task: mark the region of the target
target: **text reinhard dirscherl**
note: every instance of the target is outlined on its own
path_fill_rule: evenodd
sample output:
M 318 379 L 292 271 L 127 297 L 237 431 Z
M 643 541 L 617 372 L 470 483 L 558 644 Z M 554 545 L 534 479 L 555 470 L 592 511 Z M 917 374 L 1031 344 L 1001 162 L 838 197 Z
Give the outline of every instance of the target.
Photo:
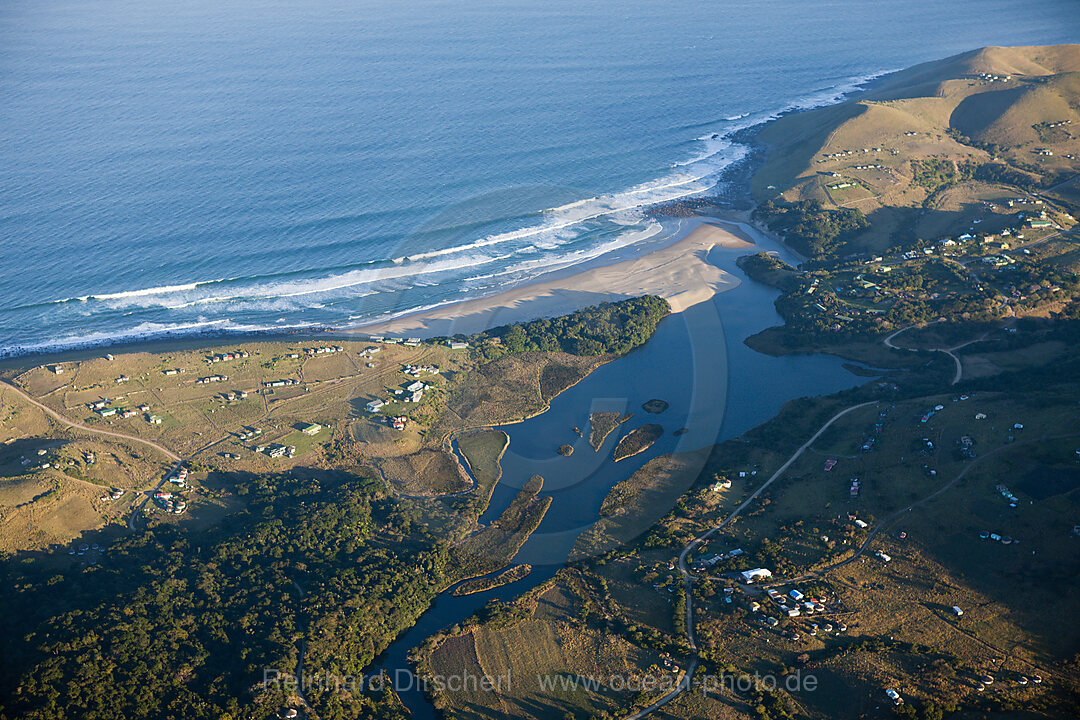
M 400 693 L 418 690 L 425 692 L 510 692 L 512 683 L 510 672 L 500 675 L 479 675 L 468 672 L 442 675 L 438 674 L 417 675 L 408 669 L 398 668 L 392 672 L 358 676 L 314 673 L 305 673 L 301 678 L 275 669 L 263 669 L 263 689 L 281 691 L 286 693 L 379 691 L 390 689 Z M 668 693 L 685 684 L 685 675 L 657 674 L 616 674 L 604 676 L 561 674 L 536 674 L 536 684 L 541 691 L 582 692 L 616 691 Z M 731 691 L 740 693 L 782 690 L 790 692 L 814 692 L 818 686 L 817 676 L 796 671 L 779 677 L 771 674 L 695 674 L 690 684 L 696 690 L 707 692 Z

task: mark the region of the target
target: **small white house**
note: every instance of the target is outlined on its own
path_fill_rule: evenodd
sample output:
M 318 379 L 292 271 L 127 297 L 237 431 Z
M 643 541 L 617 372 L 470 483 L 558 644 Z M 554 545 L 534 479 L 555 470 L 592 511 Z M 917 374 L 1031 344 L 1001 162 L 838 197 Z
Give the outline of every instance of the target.
M 961 616 L 964 614 L 962 609 L 958 606 L 953 606 L 952 610 L 957 617 Z
M 767 579 L 772 577 L 772 574 L 770 570 L 763 568 L 759 568 L 740 572 L 742 576 L 748 584 L 760 579 Z

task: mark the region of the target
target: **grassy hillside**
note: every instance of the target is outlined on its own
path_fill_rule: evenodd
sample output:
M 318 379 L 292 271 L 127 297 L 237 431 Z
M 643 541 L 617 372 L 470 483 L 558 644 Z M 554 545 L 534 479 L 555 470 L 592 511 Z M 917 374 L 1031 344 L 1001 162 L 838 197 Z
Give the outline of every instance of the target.
M 764 163 L 752 180 L 752 192 L 757 201 L 774 200 L 780 203 L 813 200 L 828 208 L 858 209 L 868 217 L 871 228 L 849 240 L 851 249 L 879 252 L 908 234 L 914 219 L 937 212 L 933 204 L 938 187 L 926 181 L 923 164 L 929 161 L 975 170 L 987 165 L 997 177 L 1006 173 L 1012 185 L 1033 187 L 1068 205 L 1076 198 L 1075 179 L 1080 161 L 1080 45 L 1052 47 L 985 48 L 914 67 L 885 77 L 871 88 L 838 105 L 786 116 L 764 128 L 757 138 L 766 148 Z M 950 232 L 964 232 L 962 222 L 945 229 Z M 953 184 L 967 181 L 959 176 Z

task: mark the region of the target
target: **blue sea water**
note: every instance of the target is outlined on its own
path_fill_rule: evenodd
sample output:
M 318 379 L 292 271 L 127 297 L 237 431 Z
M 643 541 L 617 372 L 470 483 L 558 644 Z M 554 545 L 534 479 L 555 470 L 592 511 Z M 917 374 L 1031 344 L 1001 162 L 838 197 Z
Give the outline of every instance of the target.
M 545 271 L 639 242 L 659 229 L 641 210 L 650 204 L 705 191 L 746 151 L 726 136 L 784 109 L 827 103 L 870 75 L 986 45 L 1045 44 L 1080 41 L 1080 17 L 1076 0 L 956 0 L 945 4 L 895 0 L 763 1 L 723 0 L 543 0 L 446 1 L 243 0 L 160 3 L 129 0 L 5 0 L 0 12 L 0 351 L 41 350 L 175 333 L 348 324 L 495 291 Z

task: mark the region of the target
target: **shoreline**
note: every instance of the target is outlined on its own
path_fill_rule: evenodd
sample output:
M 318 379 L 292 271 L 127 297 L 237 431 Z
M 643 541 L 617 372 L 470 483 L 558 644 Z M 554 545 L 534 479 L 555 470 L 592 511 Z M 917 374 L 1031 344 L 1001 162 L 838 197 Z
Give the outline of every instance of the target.
M 694 227 L 670 231 L 666 228 L 652 238 L 610 252 L 577 265 L 568 265 L 528 280 L 516 288 L 473 300 L 452 301 L 357 325 L 333 325 L 248 331 L 215 330 L 206 332 L 165 334 L 109 342 L 105 341 L 0 355 L 0 371 L 24 368 L 46 363 L 76 361 L 111 353 L 148 352 L 220 347 L 238 342 L 296 340 L 355 340 L 367 332 L 391 332 L 382 328 L 407 327 L 405 319 L 419 324 L 423 317 L 450 327 L 445 315 L 452 309 L 476 303 L 476 309 L 486 309 L 490 318 L 478 332 L 498 325 L 564 314 L 598 303 L 632 296 L 610 293 L 574 304 L 555 302 L 554 294 L 534 316 L 518 307 L 504 307 L 500 313 L 494 306 L 495 299 L 515 293 L 530 294 L 529 288 L 550 283 L 553 294 L 559 281 L 653 256 L 658 252 L 678 245 L 700 225 L 716 223 L 734 228 L 746 224 L 794 252 L 781 238 L 752 222 L 748 215 L 756 204 L 751 194 L 750 181 L 768 148 L 758 137 L 762 130 L 784 116 L 839 104 L 880 89 L 902 70 L 893 69 L 853 79 L 853 88 L 827 102 L 817 105 L 782 109 L 754 124 L 731 131 L 730 140 L 749 147 L 748 154 L 723 170 L 713 191 L 700 197 L 701 204 L 690 217 L 660 217 L 663 224 L 693 223 Z M 645 209 L 648 214 L 685 201 L 677 200 L 670 203 L 661 203 Z M 688 296 L 676 301 L 681 309 L 697 303 L 683 304 L 693 299 Z M 727 186 L 727 193 L 714 194 L 721 184 Z M 433 337 L 435 333 L 424 328 L 422 337 Z M 742 229 L 727 231 L 746 238 Z M 714 290 L 709 297 L 735 286 Z M 540 308 L 535 298 L 527 304 Z M 724 273 L 730 281 L 739 282 L 732 275 Z
M 709 263 L 706 256 L 713 247 L 748 248 L 755 244 L 737 224 L 748 222 L 741 213 L 724 210 L 713 214 L 668 219 L 675 227 L 643 242 L 607 253 L 577 265 L 571 265 L 549 272 L 500 293 L 408 312 L 398 317 L 358 326 L 251 332 L 222 332 L 146 338 L 111 344 L 97 344 L 0 358 L 0 371 L 19 370 L 53 362 L 74 362 L 111 354 L 178 351 L 229 346 L 237 343 L 323 340 L 362 341 L 372 334 L 403 334 L 424 339 L 457 333 L 474 334 L 502 325 L 568 314 L 588 306 L 648 294 L 660 294 L 671 303 L 675 313 L 737 286 L 741 280 Z M 679 287 L 682 282 L 696 281 L 691 290 Z M 449 331 L 420 328 L 428 323 Z
M 646 252 L 632 253 L 623 260 L 619 251 L 601 256 L 582 266 L 573 266 L 542 275 L 517 287 L 492 295 L 417 311 L 383 321 L 358 326 L 342 332 L 351 334 L 405 336 L 423 338 L 475 335 L 499 326 L 565 315 L 588 306 L 651 294 L 664 297 L 675 314 L 739 285 L 740 280 L 709 262 L 707 256 L 714 247 L 737 249 L 754 247 L 753 240 L 725 217 L 678 218 L 676 230 Z

